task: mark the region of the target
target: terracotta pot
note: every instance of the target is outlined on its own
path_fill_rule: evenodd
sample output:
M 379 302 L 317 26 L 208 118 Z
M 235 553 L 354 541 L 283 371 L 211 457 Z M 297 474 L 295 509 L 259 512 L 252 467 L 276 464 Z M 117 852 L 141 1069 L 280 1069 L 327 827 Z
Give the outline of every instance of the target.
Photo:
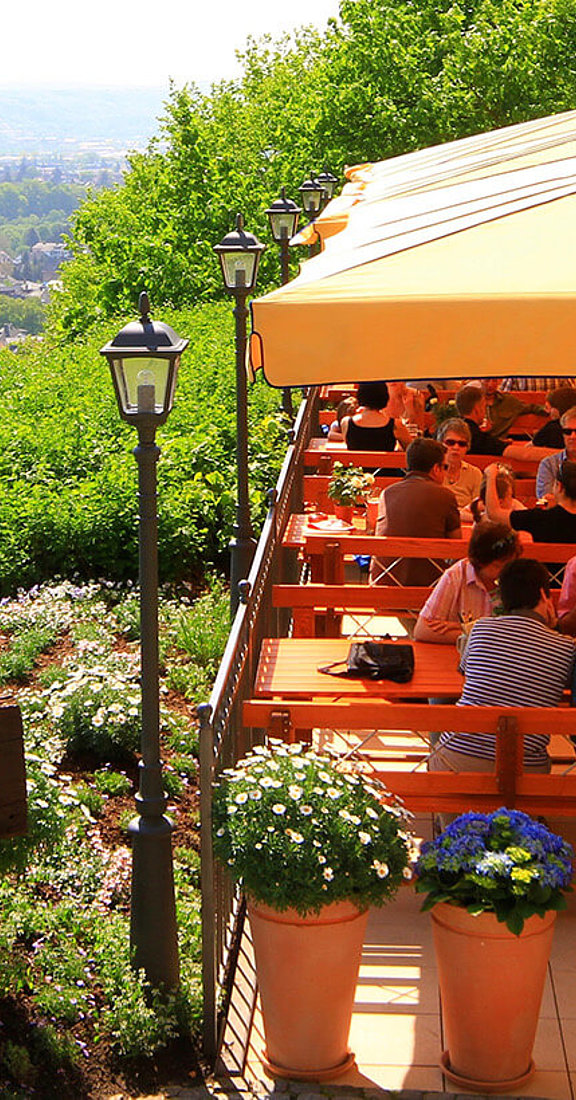
M 535 1070 L 532 1054 L 554 928 L 556 912 L 528 918 L 519 937 L 512 933 L 489 912 L 474 917 L 464 909 L 441 902 L 432 911 L 434 942 L 437 960 L 446 1048 L 441 1060 L 444 1071 L 450 1080 L 465 1088 L 477 1091 L 506 1093 L 514 1090 L 530 1078 Z
M 339 519 L 347 523 L 352 523 L 353 513 L 353 505 L 342 505 L 334 503 L 334 515 Z
M 307 1080 L 329 1080 L 345 1072 L 355 1061 L 348 1047 L 349 1030 L 368 912 L 358 910 L 352 903 L 344 902 L 327 905 L 319 914 L 302 917 L 294 910 L 279 912 L 249 900 L 248 911 L 252 932 L 266 1043 L 264 1063 L 272 1075 Z

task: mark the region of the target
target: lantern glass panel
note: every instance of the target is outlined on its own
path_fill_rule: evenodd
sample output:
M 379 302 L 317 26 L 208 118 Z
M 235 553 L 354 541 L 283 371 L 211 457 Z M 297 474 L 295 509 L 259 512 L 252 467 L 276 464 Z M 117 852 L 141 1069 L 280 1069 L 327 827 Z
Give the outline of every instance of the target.
M 294 234 L 298 219 L 293 213 L 287 212 L 275 213 L 271 216 L 270 221 L 273 235 L 275 240 L 279 241 L 286 237 L 290 237 Z
M 114 359 L 112 364 L 117 387 L 123 411 L 129 414 L 148 413 L 158 415 L 170 411 L 173 402 L 176 379 L 176 363 L 171 371 L 171 363 L 168 358 L 140 357 L 134 358 L 129 357 Z
M 257 257 L 256 253 L 240 251 L 236 252 L 224 252 L 220 253 L 225 285 L 230 289 L 241 287 L 251 288 L 254 282 Z

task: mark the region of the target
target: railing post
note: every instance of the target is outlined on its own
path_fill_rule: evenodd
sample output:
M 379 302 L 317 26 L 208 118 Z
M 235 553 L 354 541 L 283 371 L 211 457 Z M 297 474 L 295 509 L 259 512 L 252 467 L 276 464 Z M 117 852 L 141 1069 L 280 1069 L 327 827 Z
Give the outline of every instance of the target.
M 518 731 L 517 719 L 513 716 L 507 717 L 503 716 L 498 719 L 498 732 L 496 742 L 496 758 L 495 765 L 498 789 L 502 797 L 503 804 L 508 808 L 514 808 L 516 803 L 517 778 L 522 774 L 523 748 L 524 738 Z
M 214 1065 L 218 1051 L 217 984 L 216 930 L 218 917 L 216 899 L 212 834 L 212 794 L 214 778 L 214 757 L 212 709 L 209 703 L 198 705 L 197 712 L 200 725 L 199 736 L 200 788 L 201 854 L 201 903 L 202 949 L 203 1017 L 203 1053 L 210 1066 Z

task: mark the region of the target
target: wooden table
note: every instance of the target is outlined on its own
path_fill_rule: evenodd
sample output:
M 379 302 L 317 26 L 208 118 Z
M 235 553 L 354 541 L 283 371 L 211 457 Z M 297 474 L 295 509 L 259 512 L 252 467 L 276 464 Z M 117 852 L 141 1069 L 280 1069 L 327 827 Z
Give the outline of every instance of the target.
M 384 699 L 409 699 L 435 697 L 456 698 L 461 694 L 463 678 L 458 669 L 459 657 L 455 646 L 413 642 L 415 668 L 412 680 L 401 685 L 389 680 L 375 681 L 351 678 L 338 678 L 319 672 L 318 668 L 347 658 L 351 639 L 309 638 L 264 639 L 255 681 L 254 694 L 257 698 L 305 699 L 326 698 L 367 699 L 377 697 Z M 406 644 L 406 639 L 400 639 L 397 644 Z

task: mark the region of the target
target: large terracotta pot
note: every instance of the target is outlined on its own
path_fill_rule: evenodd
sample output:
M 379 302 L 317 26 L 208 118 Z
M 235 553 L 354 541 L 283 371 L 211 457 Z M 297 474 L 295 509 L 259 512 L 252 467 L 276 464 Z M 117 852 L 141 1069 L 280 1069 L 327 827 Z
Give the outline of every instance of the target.
M 319 914 L 302 917 L 294 910 L 279 912 L 249 900 L 248 911 L 252 933 L 266 1042 L 265 1064 L 272 1075 L 307 1080 L 328 1080 L 345 1072 L 355 1061 L 348 1047 L 349 1030 L 368 912 L 359 910 L 349 901 L 325 906 Z
M 521 934 L 516 936 L 490 912 L 473 916 L 464 909 L 441 902 L 432 911 L 434 942 L 438 968 L 446 1049 L 441 1060 L 444 1071 L 450 1080 L 463 1087 L 477 1091 L 506 1093 L 514 1090 L 530 1078 L 535 1070 L 532 1055 L 556 914 L 550 911 L 544 917 L 534 916 L 528 919 Z
M 351 525 L 353 517 L 353 505 L 343 505 L 334 503 L 334 513 L 335 517 Z

